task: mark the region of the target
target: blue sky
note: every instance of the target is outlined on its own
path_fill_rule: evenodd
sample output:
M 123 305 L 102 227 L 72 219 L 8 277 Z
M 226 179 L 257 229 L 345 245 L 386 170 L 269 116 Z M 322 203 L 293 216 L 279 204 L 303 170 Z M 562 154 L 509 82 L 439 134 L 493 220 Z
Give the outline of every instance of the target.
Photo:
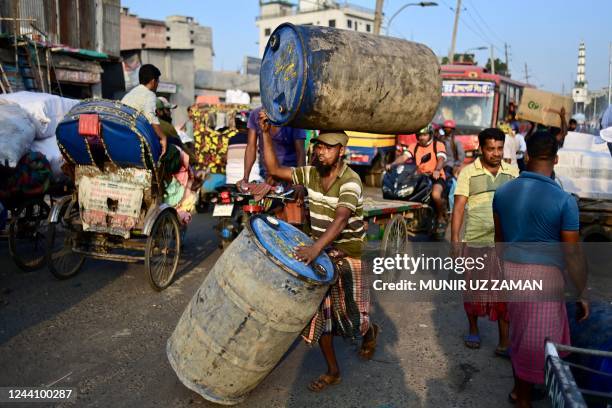
M 531 82 L 541 88 L 557 92 L 572 86 L 575 78 L 579 41 L 586 43 L 587 61 L 586 71 L 590 89 L 600 89 L 608 84 L 608 58 L 609 43 L 612 39 L 612 0 L 463 0 L 461 21 L 459 25 L 456 52 L 461 52 L 470 48 L 494 44 L 496 57 L 503 58 L 504 42 L 510 46 L 510 70 L 513 78 L 523 80 L 527 62 Z M 122 0 L 122 5 L 130 8 L 131 12 L 145 18 L 162 19 L 168 15 L 176 14 L 194 16 L 201 24 L 213 27 L 214 61 L 215 69 L 239 70 L 245 55 L 258 56 L 258 32 L 254 21 L 259 12 L 258 0 L 172 0 L 168 1 Z M 452 9 L 456 4 L 456 0 L 438 0 L 439 7 L 408 7 L 394 19 L 390 31 L 390 35 L 427 44 L 437 55 L 447 55 L 450 45 L 454 15 Z M 409 0 L 385 0 L 384 12 L 387 19 Z M 350 0 L 354 4 L 374 8 L 376 0 Z M 477 59 L 483 66 L 489 55 L 488 51 L 476 51 Z

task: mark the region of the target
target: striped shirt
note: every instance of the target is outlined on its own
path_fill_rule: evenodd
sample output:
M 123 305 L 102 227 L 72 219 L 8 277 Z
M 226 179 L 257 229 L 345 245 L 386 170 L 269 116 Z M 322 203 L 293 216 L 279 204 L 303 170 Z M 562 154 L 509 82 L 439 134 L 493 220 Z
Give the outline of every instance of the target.
M 328 191 L 324 191 L 320 176 L 314 166 L 307 166 L 292 168 L 292 180 L 294 184 L 304 185 L 308 192 L 309 207 L 312 235 L 317 240 L 329 227 L 335 218 L 337 207 L 341 206 L 350 209 L 352 213 L 345 228 L 333 242 L 334 246 L 344 252 L 350 257 L 361 257 L 365 240 L 365 231 L 363 217 L 363 201 L 362 184 L 358 174 L 349 168 L 347 164 L 343 163 L 337 178 L 330 187 Z

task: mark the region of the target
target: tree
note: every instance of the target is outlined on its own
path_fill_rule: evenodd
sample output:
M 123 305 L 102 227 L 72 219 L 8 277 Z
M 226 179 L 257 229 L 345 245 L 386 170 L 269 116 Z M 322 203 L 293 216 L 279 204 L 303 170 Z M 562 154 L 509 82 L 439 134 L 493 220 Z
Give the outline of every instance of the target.
M 494 63 L 495 68 L 495 72 L 496 74 L 507 75 L 508 71 L 508 69 L 507 65 L 498 58 L 495 58 Z M 490 72 L 491 72 L 491 62 L 490 58 L 489 58 L 485 66 L 486 69 Z
M 456 63 L 475 63 L 474 54 L 454 54 L 453 59 L 455 64 Z M 449 61 L 448 57 L 443 57 L 441 63 L 444 65 L 449 63 Z

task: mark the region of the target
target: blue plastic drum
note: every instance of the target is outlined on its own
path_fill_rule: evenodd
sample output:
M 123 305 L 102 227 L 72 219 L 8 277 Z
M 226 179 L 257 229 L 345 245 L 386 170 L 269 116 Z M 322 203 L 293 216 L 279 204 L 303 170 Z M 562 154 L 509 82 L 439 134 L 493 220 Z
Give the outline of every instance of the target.
M 188 305 L 167 344 L 167 353 L 170 364 L 183 384 L 211 402 L 229 405 L 240 403 L 276 366 L 316 313 L 335 276 L 331 259 L 323 253 L 309 266 L 295 259 L 294 247 L 314 243 L 309 237 L 288 223 L 266 216 L 255 216 L 250 219 L 247 226 L 223 252 Z
M 260 248 L 276 263 L 288 272 L 297 277 L 311 283 L 324 284 L 329 284 L 334 278 L 334 267 L 328 255 L 324 253 L 320 254 L 311 265 L 307 265 L 295 258 L 294 251 L 294 247 L 312 245 L 314 242 L 310 237 L 295 227 L 281 220 L 268 216 L 253 217 L 250 223 L 250 227 L 255 236 L 258 241 Z
M 288 125 L 303 129 L 350 130 L 389 134 L 410 133 L 421 128 L 431 121 L 437 109 L 441 96 L 440 66 L 434 52 L 424 45 L 394 38 L 326 27 L 285 24 L 277 27 L 270 37 L 263 56 L 260 72 L 260 86 L 262 103 L 272 123 L 279 126 Z

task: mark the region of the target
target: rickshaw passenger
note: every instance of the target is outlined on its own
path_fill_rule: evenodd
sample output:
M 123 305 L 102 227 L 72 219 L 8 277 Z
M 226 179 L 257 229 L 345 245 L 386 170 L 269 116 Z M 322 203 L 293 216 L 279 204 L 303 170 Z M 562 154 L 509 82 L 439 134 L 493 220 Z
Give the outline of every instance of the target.
M 194 175 L 189 165 L 189 159 L 188 155 L 175 145 L 169 145 L 165 155 L 160 160 L 160 171 L 161 177 L 164 187 L 163 202 L 174 207 L 177 211 L 182 225 L 188 224 L 191 220 L 191 212 L 195 206 L 196 196 L 192 189 L 195 186 L 194 181 Z
M 135 87 L 122 98 L 121 102 L 143 113 L 143 114 L 152 126 L 160 141 L 162 152 L 163 155 L 166 150 L 167 140 L 156 114 L 156 104 L 157 98 L 155 92 L 159 84 L 159 77 L 162 75 L 158 68 L 151 64 L 144 64 L 139 71 L 139 85 Z

